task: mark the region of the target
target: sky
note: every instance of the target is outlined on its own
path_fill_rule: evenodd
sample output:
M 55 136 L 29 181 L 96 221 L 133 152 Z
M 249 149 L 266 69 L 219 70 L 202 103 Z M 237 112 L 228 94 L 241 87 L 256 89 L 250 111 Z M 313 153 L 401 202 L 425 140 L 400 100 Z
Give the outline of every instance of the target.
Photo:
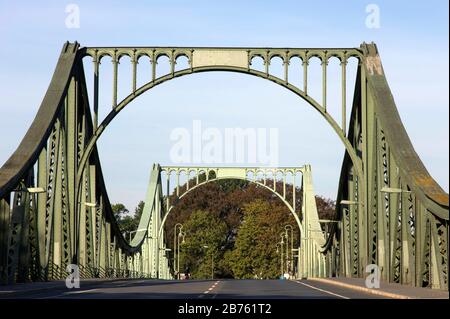
M 67 41 L 77 41 L 83 46 L 221 46 L 270 47 L 358 47 L 363 42 L 375 42 L 379 49 L 386 75 L 402 120 L 417 152 L 431 174 L 448 193 L 449 180 L 449 102 L 448 1 L 362 1 L 358 0 L 334 1 L 132 1 L 25 1 L 17 2 L 0 0 L 0 165 L 4 163 L 18 145 L 32 121 L 46 91 L 63 44 Z M 112 202 L 122 202 L 131 210 L 144 197 L 152 164 L 174 165 L 169 153 L 174 144 L 169 135 L 176 129 L 183 128 L 192 131 L 194 121 L 201 121 L 203 128 L 215 128 L 222 132 L 227 128 L 278 128 L 279 166 L 301 166 L 307 162 L 312 165 L 316 193 L 335 199 L 344 149 L 342 144 L 330 127 L 313 108 L 290 92 L 268 81 L 246 75 L 221 72 L 210 72 L 187 76 L 166 83 L 147 92 L 130 104 L 107 128 L 98 145 L 109 195 Z M 100 91 L 100 116 L 105 116 L 111 108 L 111 82 L 107 82 L 112 68 L 106 60 L 101 66 Z M 125 96 L 130 85 L 125 61 L 119 67 L 119 98 Z M 67 27 L 68 5 L 76 5 L 79 11 L 79 24 L 77 28 Z M 370 13 L 374 4 L 380 13 L 377 27 L 366 23 Z M 141 62 L 144 72 L 138 73 L 138 82 L 144 83 L 150 66 Z M 339 79 L 330 72 L 330 91 L 337 92 Z M 88 83 L 92 83 L 92 64 L 84 60 Z M 339 96 L 330 92 L 329 106 L 338 108 Z

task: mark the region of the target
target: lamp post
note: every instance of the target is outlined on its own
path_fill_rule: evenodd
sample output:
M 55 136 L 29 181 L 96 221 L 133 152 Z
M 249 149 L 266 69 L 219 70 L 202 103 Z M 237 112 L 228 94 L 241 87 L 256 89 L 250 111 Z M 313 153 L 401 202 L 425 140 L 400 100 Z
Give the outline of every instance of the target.
M 283 274 L 283 260 L 282 262 L 283 256 L 283 250 L 280 242 L 279 241 L 276 245 L 277 249 L 276 248 L 276 252 L 280 254 L 280 272 L 282 276 Z
M 281 264 L 282 276 L 284 277 L 285 268 L 284 267 L 284 250 L 283 245 L 285 244 L 284 240 L 285 234 L 286 233 L 282 232 L 280 234 L 281 239 L 280 243 L 281 259 Z M 287 243 L 286 244 L 287 246 Z
M 286 251 L 287 267 L 287 271 L 289 274 L 291 269 L 292 271 L 293 265 L 293 244 L 294 240 L 293 227 L 290 225 L 285 225 L 285 229 L 286 243 Z M 290 247 L 290 255 L 289 252 L 289 231 L 291 236 Z
M 177 274 L 177 279 L 179 279 L 179 262 L 177 262 L 177 256 L 179 252 L 179 250 L 177 246 L 178 240 L 177 242 L 177 237 L 182 230 L 183 226 L 181 223 L 177 223 L 174 227 L 174 233 L 173 252 L 174 250 L 173 259 L 173 267 L 176 268 L 175 270 Z M 177 232 L 177 228 L 178 230 L 178 235 Z
M 184 244 L 185 242 L 185 233 L 181 231 L 181 228 L 179 234 L 178 232 L 177 245 L 177 268 L 178 276 L 179 278 L 179 272 L 180 256 L 180 240 L 182 237 L 182 241 L 181 243 Z

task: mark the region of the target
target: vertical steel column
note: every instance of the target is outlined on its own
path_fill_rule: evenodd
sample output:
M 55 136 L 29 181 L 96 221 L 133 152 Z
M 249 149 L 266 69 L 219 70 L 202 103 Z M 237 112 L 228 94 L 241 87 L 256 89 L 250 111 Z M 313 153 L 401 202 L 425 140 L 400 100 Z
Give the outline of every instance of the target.
M 288 82 L 288 75 L 289 61 L 287 55 L 286 56 L 283 60 L 284 72 L 284 77 L 285 83 L 287 86 Z
M 152 75 L 152 82 L 154 82 L 156 78 L 156 67 L 157 63 L 156 59 L 157 59 L 155 55 L 155 50 L 153 50 L 151 59 Z
M 100 60 L 98 56 L 96 55 L 93 61 L 94 65 L 94 82 L 93 103 L 93 108 L 94 112 L 93 117 L 93 127 L 94 133 L 97 129 L 98 125 L 98 112 L 99 104 L 98 106 L 99 100 L 99 70 Z
M 132 93 L 134 94 L 136 90 L 137 69 L 138 59 L 136 56 L 136 50 L 134 50 L 133 53 L 131 62 L 132 64 Z
M 101 218 L 100 222 L 101 228 L 99 244 L 98 243 L 99 251 L 98 255 L 99 257 L 98 264 L 100 269 L 105 269 L 109 267 L 108 263 L 107 244 L 108 246 L 107 239 L 107 231 L 105 218 L 103 214 L 101 214 L 100 217 Z M 103 209 L 103 205 L 101 201 L 100 200 L 99 206 L 101 206 L 98 208 L 102 213 Z
M 52 244 L 53 248 L 52 250 L 53 264 L 61 269 L 62 265 L 62 260 L 63 244 L 64 246 L 62 231 L 63 226 L 62 221 L 62 202 L 63 200 L 62 195 L 64 179 L 63 175 L 64 173 L 63 164 L 69 163 L 69 159 L 65 155 L 64 150 L 65 146 L 64 143 L 66 142 L 64 137 L 65 133 L 61 124 L 61 128 L 59 130 L 59 135 L 58 158 L 56 162 L 55 169 L 56 173 L 53 185 L 54 187 L 54 194 L 53 215 L 53 233 Z M 70 169 L 65 165 L 65 170 Z
M 19 190 L 15 191 L 13 197 L 12 209 L 11 214 L 10 221 L 10 225 L 8 237 L 7 257 L 7 283 L 12 284 L 16 282 L 16 277 L 19 260 L 19 256 L 22 236 L 23 228 L 23 221 L 25 213 L 25 207 L 24 203 L 26 200 L 26 190 L 24 190 L 24 185 L 22 181 L 18 186 Z
M 293 211 L 296 212 L 296 185 L 295 181 L 296 183 L 296 177 L 297 173 L 294 169 L 293 176 L 292 190 L 293 192 L 293 203 L 292 208 L 293 206 Z
M 302 61 L 303 71 L 303 90 L 305 95 L 308 95 L 308 66 L 309 62 L 307 57 L 305 56 L 304 60 Z
M 321 66 L 322 64 L 322 107 L 324 108 L 324 112 L 327 112 L 327 67 L 328 61 L 326 56 L 325 55 L 322 59 Z
M 362 121 L 361 119 L 362 129 L 362 165 L 363 173 L 362 180 L 358 180 L 358 200 L 359 204 L 358 213 L 358 234 L 359 262 L 358 273 L 364 273 L 365 267 L 368 263 L 368 249 L 367 245 L 368 241 L 367 239 L 369 230 L 368 227 L 368 202 L 369 204 L 368 193 L 369 186 L 368 173 L 369 169 L 368 164 L 368 149 L 369 145 L 368 132 L 368 124 L 367 87 L 367 83 L 365 65 L 361 62 L 360 66 L 361 78 L 361 113 Z
M 377 205 L 378 211 L 377 232 L 378 240 L 377 247 L 378 251 L 377 256 L 377 263 L 381 271 L 381 278 L 387 282 L 389 279 L 390 268 L 389 261 L 389 249 L 388 228 L 387 230 L 388 222 L 386 216 L 386 205 L 389 205 L 389 201 L 386 200 L 386 194 L 381 192 L 381 188 L 387 186 L 385 180 L 385 171 L 389 167 L 384 165 L 387 160 L 388 149 L 381 131 L 381 128 L 377 122 L 377 164 L 377 169 L 378 201 Z
M 7 277 L 7 260 L 8 238 L 8 231 L 10 220 L 10 192 L 5 197 L 0 199 L 0 283 L 6 283 Z
M 24 180 L 25 184 L 24 184 L 26 191 L 23 195 L 21 206 L 23 206 L 23 212 L 22 229 L 19 247 L 18 272 L 17 282 L 25 282 L 29 280 L 30 272 L 30 230 L 31 199 L 32 193 L 31 195 L 27 189 L 29 187 L 33 187 L 34 181 L 34 168 L 32 168 L 27 174 Z
M 377 135 L 376 130 L 377 130 L 375 118 L 374 102 L 370 93 L 367 97 L 366 106 L 366 137 L 365 139 L 367 151 L 365 167 L 366 190 L 367 198 L 365 205 L 367 214 L 366 221 L 366 236 L 367 240 L 366 263 L 360 266 L 364 267 L 363 273 L 364 273 L 366 264 L 371 264 L 376 262 L 377 250 L 377 244 L 376 240 L 378 231 L 377 226 L 378 204 L 377 199 L 378 195 L 377 178 Z
M 402 222 L 401 233 L 401 253 L 402 251 L 401 260 L 401 284 L 412 285 L 412 273 L 413 267 L 411 267 L 412 255 L 412 241 L 410 228 L 409 221 L 410 218 L 409 213 L 410 213 L 409 200 L 410 194 L 404 192 L 401 194 L 402 198 L 402 205 L 401 212 L 402 216 L 401 218 Z
M 77 116 L 78 106 L 77 108 L 78 102 L 77 85 L 74 77 L 72 77 L 68 88 L 65 108 L 66 114 L 65 130 L 66 134 L 65 157 L 65 168 L 67 179 L 68 210 L 70 235 L 69 237 L 72 254 L 72 263 L 78 263 L 78 243 L 79 235 L 78 212 L 77 212 L 79 197 L 76 193 L 76 173 L 78 169 L 78 134 L 77 130 L 78 126 Z
M 342 131 L 345 137 L 347 135 L 346 120 L 346 69 L 347 61 L 345 57 L 344 57 L 341 62 L 342 83 L 341 85 L 342 87 L 342 116 L 342 120 L 341 118 L 342 123 L 341 125 Z
M 399 194 L 395 193 L 388 193 L 389 201 L 389 246 L 390 266 L 389 281 L 394 282 L 396 256 L 397 240 L 398 233 L 397 232 L 397 228 L 399 212 Z M 400 188 L 401 186 L 399 183 L 399 177 L 397 173 L 397 166 L 395 163 L 391 152 L 390 151 L 389 168 L 389 172 L 390 188 Z
M 38 246 L 39 270 L 39 275 L 40 279 L 45 279 L 44 269 L 48 268 L 47 267 L 48 261 L 48 251 L 46 245 L 46 241 L 49 241 L 47 233 L 50 231 L 47 227 L 48 220 L 47 217 L 47 197 L 49 196 L 47 192 L 48 184 L 47 186 L 48 175 L 47 168 L 48 170 L 47 161 L 47 147 L 44 147 L 40 153 L 38 160 L 37 167 L 37 186 L 45 190 L 45 192 L 39 193 L 37 195 L 36 224 L 37 228 Z M 52 143 L 50 136 L 50 143 Z
M 90 202 L 89 198 L 90 194 L 89 185 L 89 169 L 84 169 L 82 176 L 82 182 L 81 193 L 79 198 L 80 202 L 80 210 L 76 222 L 78 226 L 78 244 L 77 242 L 79 248 L 78 253 L 78 260 L 79 266 L 85 267 L 90 266 L 88 263 L 88 249 L 87 244 L 89 240 L 87 237 L 90 235 L 89 226 L 89 213 L 90 209 L 86 204 Z M 80 122 L 77 126 L 78 135 L 84 136 L 84 115 L 80 114 Z M 83 152 L 83 148 L 84 141 L 82 136 L 81 138 L 82 141 L 79 145 L 78 152 Z
M 115 109 L 117 105 L 117 93 L 118 73 L 118 68 L 119 60 L 117 56 L 117 52 L 115 50 L 112 62 L 113 64 L 113 83 L 112 108 Z
M 93 206 L 91 206 L 88 213 L 90 216 L 90 221 L 91 225 L 90 229 L 91 239 L 90 237 L 91 252 L 90 252 L 92 260 L 91 262 L 93 267 L 97 269 L 99 266 L 99 251 L 98 253 L 101 230 L 101 214 L 98 214 L 98 204 L 96 192 L 96 165 L 89 165 L 89 178 L 88 182 L 89 188 L 89 200 Z

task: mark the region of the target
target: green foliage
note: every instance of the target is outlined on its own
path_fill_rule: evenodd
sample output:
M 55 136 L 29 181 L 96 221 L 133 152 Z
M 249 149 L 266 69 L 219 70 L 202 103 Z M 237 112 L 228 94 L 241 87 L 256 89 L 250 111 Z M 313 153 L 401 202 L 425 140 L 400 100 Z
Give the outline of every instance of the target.
M 129 211 L 122 203 L 113 204 L 112 207 L 113 213 L 125 238 L 129 241 L 131 232 L 135 231 L 137 229 L 143 211 L 144 203 L 143 201 L 140 201 L 137 207 L 136 207 L 133 215 L 129 215 Z
M 123 204 L 119 203 L 111 205 L 114 216 L 119 223 L 123 217 L 127 214 L 129 213 L 129 211 Z
M 183 230 L 186 234 L 185 239 L 185 243 L 180 246 L 180 272 L 183 272 L 187 266 L 193 278 L 211 278 L 212 269 L 215 268 L 218 262 L 223 256 L 224 250 L 224 246 L 226 242 L 227 226 L 224 222 L 215 216 L 205 211 L 198 210 L 193 212 L 183 226 Z
M 134 213 L 134 217 L 137 221 L 138 224 L 142 215 L 145 203 L 144 201 L 140 201 L 135 209 Z
M 244 279 L 249 279 L 253 278 L 264 279 L 276 278 L 281 274 L 280 265 L 280 257 L 277 253 L 276 248 L 276 244 L 280 239 L 280 233 L 284 231 L 284 225 L 289 224 L 295 228 L 294 224 L 290 223 L 290 217 L 276 206 L 260 199 L 258 199 L 250 203 L 244 205 L 244 217 L 237 236 L 234 247 L 231 253 L 225 256 L 229 259 L 228 263 L 231 267 L 235 278 Z M 298 239 L 298 233 L 294 233 L 294 237 Z M 296 240 L 294 248 L 298 246 L 298 240 Z

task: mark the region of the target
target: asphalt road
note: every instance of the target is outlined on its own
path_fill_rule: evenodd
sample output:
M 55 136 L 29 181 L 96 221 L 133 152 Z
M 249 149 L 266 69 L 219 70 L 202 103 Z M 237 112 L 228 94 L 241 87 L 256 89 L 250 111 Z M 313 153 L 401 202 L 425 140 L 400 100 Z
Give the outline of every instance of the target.
M 197 280 L 175 281 L 151 280 L 117 280 L 115 281 L 100 281 L 93 284 L 86 284 L 82 282 L 79 289 L 67 289 L 63 281 L 60 285 L 53 285 L 52 288 L 23 291 L 19 294 L 1 294 L 0 298 L 53 299 L 69 299 L 73 298 L 80 299 L 197 299 L 331 299 L 352 299 L 381 298 L 374 295 L 332 285 L 306 280 L 297 281 L 275 280 Z

